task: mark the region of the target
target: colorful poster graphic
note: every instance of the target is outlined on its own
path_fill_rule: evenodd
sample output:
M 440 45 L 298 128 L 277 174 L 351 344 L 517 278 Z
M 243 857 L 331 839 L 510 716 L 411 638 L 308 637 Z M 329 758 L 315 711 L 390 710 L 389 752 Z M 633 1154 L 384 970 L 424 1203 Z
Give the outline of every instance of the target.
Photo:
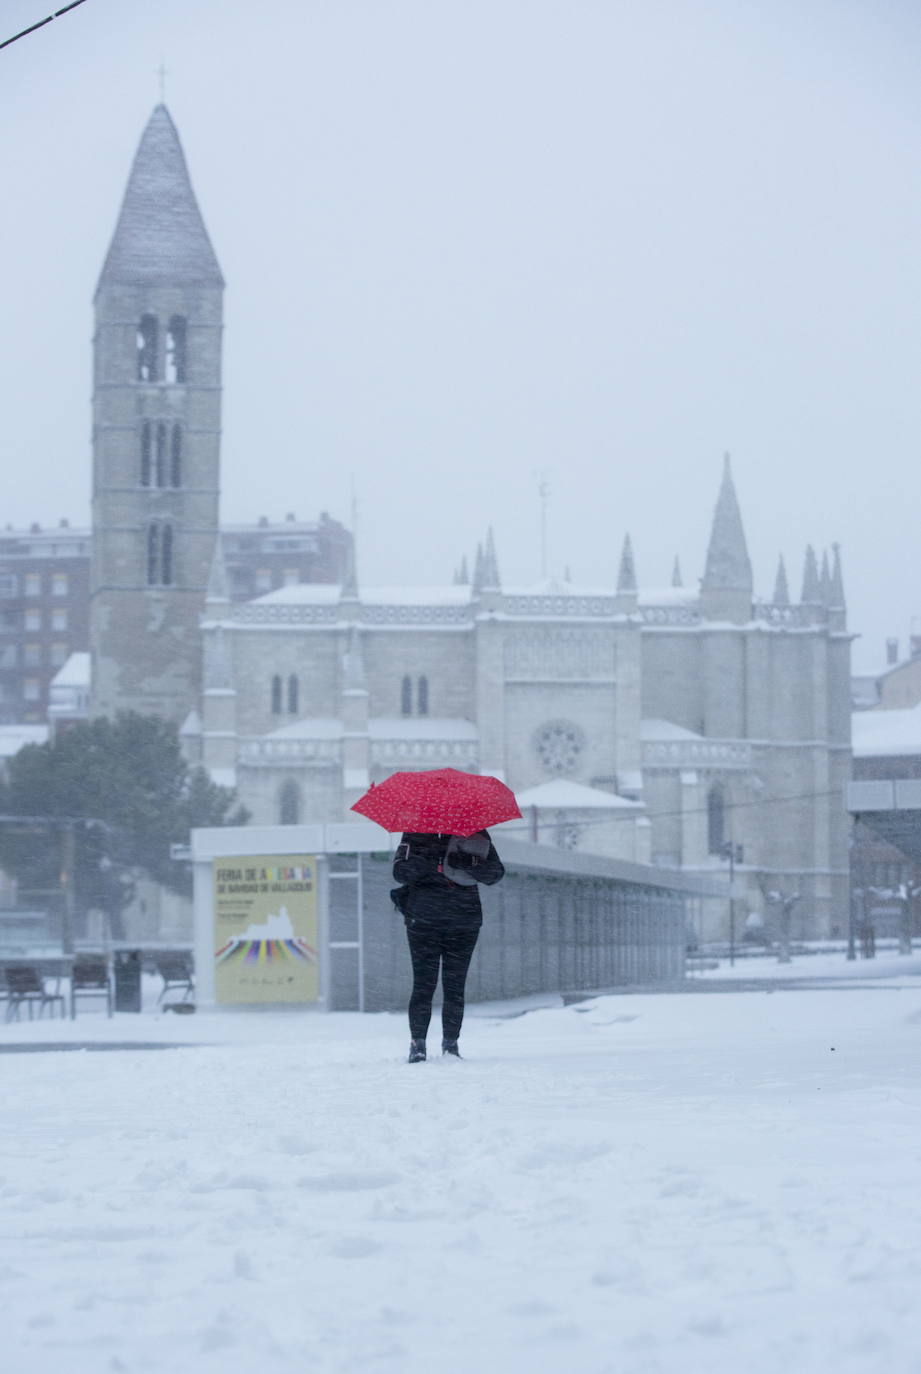
M 218 858 L 213 861 L 216 1001 L 222 1004 L 312 1002 L 319 997 L 317 910 L 317 865 L 315 856 L 270 856 Z

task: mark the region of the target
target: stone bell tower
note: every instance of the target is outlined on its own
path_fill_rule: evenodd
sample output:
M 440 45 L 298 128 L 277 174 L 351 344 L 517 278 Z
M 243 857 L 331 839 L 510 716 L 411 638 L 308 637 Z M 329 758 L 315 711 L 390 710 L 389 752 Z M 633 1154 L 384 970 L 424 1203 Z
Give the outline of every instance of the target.
M 202 679 L 199 625 L 218 528 L 223 279 L 191 185 L 178 133 L 164 104 L 158 104 L 142 135 L 95 296 L 91 609 L 92 709 L 95 715 L 130 709 L 181 722 L 197 702 Z

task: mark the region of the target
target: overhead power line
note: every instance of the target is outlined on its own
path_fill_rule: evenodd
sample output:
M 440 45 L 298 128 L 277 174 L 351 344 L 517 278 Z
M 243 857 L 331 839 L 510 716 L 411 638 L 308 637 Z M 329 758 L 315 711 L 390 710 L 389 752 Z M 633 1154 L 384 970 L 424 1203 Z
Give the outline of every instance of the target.
M 83 4 L 86 0 L 73 0 L 69 4 L 4 41 L 0 43 L 0 49 L 4 48 L 32 33 L 56 19 Z

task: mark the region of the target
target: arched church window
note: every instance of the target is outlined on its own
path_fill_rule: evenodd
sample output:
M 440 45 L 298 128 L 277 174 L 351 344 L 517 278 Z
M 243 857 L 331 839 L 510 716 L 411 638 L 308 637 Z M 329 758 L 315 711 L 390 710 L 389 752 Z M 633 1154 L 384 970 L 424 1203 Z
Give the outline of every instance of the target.
M 166 524 L 161 527 L 161 582 L 165 587 L 173 584 L 173 529 L 171 525 Z
M 170 318 L 166 336 L 165 365 L 165 379 L 168 384 L 181 384 L 186 382 L 187 362 L 187 353 L 186 349 L 187 337 L 186 319 L 182 316 L 175 315 Z
M 725 842 L 725 798 L 723 788 L 718 784 L 710 788 L 707 798 L 708 838 L 708 853 L 713 854 L 720 854 Z
M 417 714 L 420 716 L 427 716 L 429 711 L 429 687 L 427 675 L 422 675 L 418 678 L 417 689 Z
M 295 781 L 289 779 L 282 785 L 279 796 L 279 824 L 288 825 L 298 824 L 300 819 L 301 803 L 300 789 Z
M 287 709 L 289 714 L 294 715 L 298 714 L 299 704 L 299 683 L 298 678 L 295 674 L 291 674 L 288 678 L 287 687 Z
M 170 449 L 170 485 L 174 488 L 180 487 L 182 480 L 182 432 L 181 425 L 177 422 L 172 425 Z
M 271 684 L 271 710 L 273 714 L 280 714 L 282 710 L 282 681 L 281 676 L 276 674 L 272 677 Z
M 167 428 L 165 422 L 160 421 L 156 426 L 155 485 L 159 488 L 166 486 L 167 436 Z
M 412 713 L 412 682 L 409 675 L 404 675 L 402 679 L 401 690 L 401 714 L 409 717 Z
M 147 487 L 151 486 L 152 468 L 151 459 L 152 437 L 152 429 L 150 420 L 146 420 L 142 423 L 140 438 L 140 481 L 142 486 Z
M 147 531 L 147 585 L 158 585 L 160 578 L 160 530 L 158 525 L 150 524 Z
M 144 314 L 140 320 L 137 331 L 137 380 L 144 382 L 155 382 L 157 378 L 158 330 L 158 320 L 153 314 Z

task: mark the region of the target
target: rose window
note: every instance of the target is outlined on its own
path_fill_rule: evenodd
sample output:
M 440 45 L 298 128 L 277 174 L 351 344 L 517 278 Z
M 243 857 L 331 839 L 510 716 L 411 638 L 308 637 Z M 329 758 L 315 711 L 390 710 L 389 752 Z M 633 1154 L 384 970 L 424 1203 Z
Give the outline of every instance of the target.
M 543 767 L 547 772 L 558 775 L 570 774 L 576 769 L 584 744 L 582 733 L 578 726 L 570 722 L 556 721 L 541 728 L 536 734 L 534 743 L 537 755 Z

